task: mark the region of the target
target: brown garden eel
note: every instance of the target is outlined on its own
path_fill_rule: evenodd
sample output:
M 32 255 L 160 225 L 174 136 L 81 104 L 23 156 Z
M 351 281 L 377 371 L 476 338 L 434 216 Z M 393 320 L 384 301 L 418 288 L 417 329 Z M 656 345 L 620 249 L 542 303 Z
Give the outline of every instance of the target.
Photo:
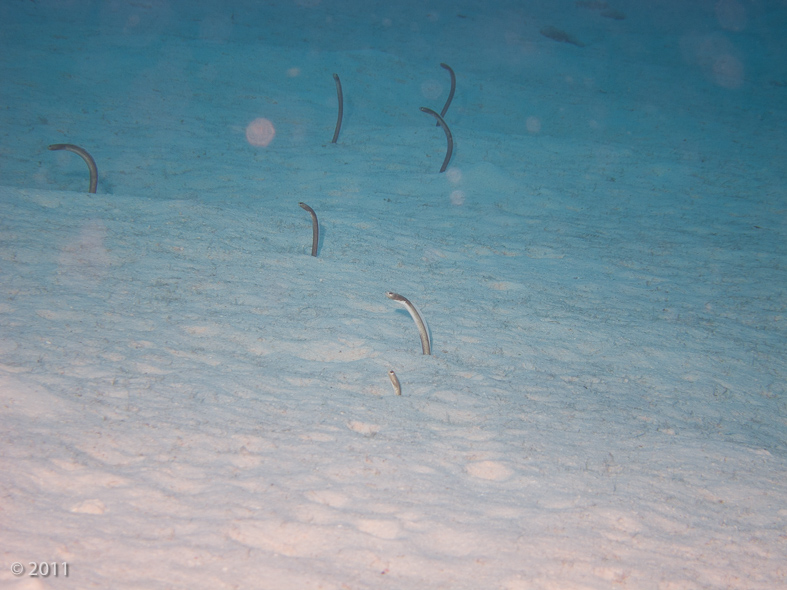
M 88 166 L 90 177 L 89 193 L 96 193 L 98 173 L 97 172 L 97 167 L 94 159 L 87 151 L 80 147 L 72 144 L 53 144 L 48 146 L 48 149 L 53 151 L 62 150 L 70 151 L 81 156 Z
M 413 319 L 418 329 L 422 345 L 423 355 L 431 355 L 431 343 L 428 330 L 420 314 L 414 305 L 406 298 L 396 293 L 388 291 L 385 295 L 390 299 L 404 305 L 407 310 Z

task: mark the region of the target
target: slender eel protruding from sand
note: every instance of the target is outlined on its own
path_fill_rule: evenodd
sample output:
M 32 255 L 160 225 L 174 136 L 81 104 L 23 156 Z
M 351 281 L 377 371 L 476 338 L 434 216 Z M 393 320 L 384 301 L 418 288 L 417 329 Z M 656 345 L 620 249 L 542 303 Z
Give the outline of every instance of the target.
M 398 294 L 389 291 L 385 293 L 387 297 L 405 306 L 405 307 L 413 319 L 418 329 L 421 340 L 423 352 L 424 355 L 431 355 L 431 342 L 429 332 L 421 315 L 415 306 L 406 298 Z
M 454 72 L 450 66 L 444 63 L 441 63 L 440 66 L 449 71 L 451 81 L 451 85 L 449 94 L 444 106 L 440 112 L 441 117 L 445 117 L 445 116 L 454 96 L 456 85 L 456 77 Z M 438 123 L 435 125 L 439 125 L 439 121 Z
M 393 370 L 389 370 L 388 373 L 391 382 L 394 389 L 395 395 L 401 396 L 402 392 L 401 391 L 401 386 L 397 376 Z
M 343 113 L 343 95 L 341 83 L 338 75 L 334 72 L 333 76 L 336 86 L 338 102 L 338 114 L 337 121 L 334 134 L 333 136 L 332 143 L 336 144 L 339 135 L 342 123 Z
M 447 141 L 447 152 L 439 173 L 443 173 L 446 169 L 451 157 L 453 149 L 453 140 L 451 132 L 447 125 L 441 116 L 433 110 L 426 107 L 420 107 L 421 111 L 431 115 L 437 119 L 438 123 L 443 129 L 446 135 Z
M 88 167 L 90 175 L 89 193 L 96 193 L 98 176 L 97 167 L 94 159 L 87 151 L 80 147 L 72 144 L 53 144 L 48 146 L 48 150 L 66 150 L 77 154 L 83 158 Z
M 317 217 L 315 211 L 308 205 L 302 202 L 299 202 L 299 206 L 308 212 L 309 212 L 312 218 L 313 234 L 313 241 L 312 246 L 311 255 L 316 257 L 318 248 L 319 238 L 319 226 Z

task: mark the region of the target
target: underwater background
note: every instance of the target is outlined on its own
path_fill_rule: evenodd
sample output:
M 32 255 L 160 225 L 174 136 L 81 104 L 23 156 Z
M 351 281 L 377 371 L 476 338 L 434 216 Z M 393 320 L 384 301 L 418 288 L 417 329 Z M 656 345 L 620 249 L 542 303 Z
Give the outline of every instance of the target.
M 787 587 L 787 136 L 787 2 L 780 0 L 332 1 L 17 0 L 0 3 L 0 582 L 9 588 L 532 589 L 768 589 Z M 80 147 L 95 161 L 97 188 L 92 194 L 86 158 L 57 144 Z M 418 308 L 413 315 L 385 293 L 399 293 Z

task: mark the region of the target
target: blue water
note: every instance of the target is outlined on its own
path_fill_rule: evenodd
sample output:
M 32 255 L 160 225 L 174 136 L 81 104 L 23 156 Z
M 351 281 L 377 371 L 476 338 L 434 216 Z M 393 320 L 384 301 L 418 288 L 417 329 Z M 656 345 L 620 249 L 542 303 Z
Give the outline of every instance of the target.
M 5 2 L 2 7 L 1 181 L 8 186 L 80 190 L 83 162 L 46 153 L 47 144 L 61 142 L 81 144 L 99 160 L 101 192 L 196 197 L 256 190 L 252 168 L 269 183 L 292 184 L 292 175 L 315 173 L 373 175 L 382 168 L 376 160 L 401 159 L 403 174 L 424 173 L 423 150 L 439 161 L 442 138 L 438 134 L 417 154 L 402 151 L 408 131 L 429 125 L 419 106 L 441 107 L 448 91 L 448 76 L 438 63 L 447 62 L 456 70 L 459 82 L 449 121 L 456 129 L 455 167 L 487 161 L 522 179 L 528 188 L 556 183 L 556 175 L 577 191 L 587 179 L 561 173 L 563 163 L 575 157 L 572 146 L 589 146 L 588 173 L 617 178 L 634 167 L 648 162 L 687 168 L 682 180 L 702 175 L 748 199 L 776 198 L 784 186 L 785 10 L 779 3 L 691 2 L 593 2 L 476 2 L 423 4 L 419 2 L 325 2 L 304 0 L 275 2 Z M 344 148 L 359 164 L 347 170 L 323 146 L 330 140 L 337 114 L 332 73 L 339 73 L 345 85 Z M 243 129 L 258 116 L 275 122 L 277 140 L 263 153 L 244 142 Z M 585 46 L 560 43 L 539 33 L 549 26 L 566 32 Z M 691 187 L 680 185 L 667 188 L 684 192 Z

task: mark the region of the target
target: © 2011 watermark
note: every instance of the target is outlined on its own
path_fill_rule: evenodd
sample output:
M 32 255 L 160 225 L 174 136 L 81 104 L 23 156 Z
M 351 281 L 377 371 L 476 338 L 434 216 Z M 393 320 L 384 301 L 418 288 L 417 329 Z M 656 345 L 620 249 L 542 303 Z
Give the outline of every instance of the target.
M 22 562 L 15 562 L 11 564 L 11 573 L 15 576 L 19 577 L 25 575 L 32 577 L 68 577 L 69 573 L 69 564 L 66 562 L 39 562 L 33 561 L 27 563 L 27 569 Z

